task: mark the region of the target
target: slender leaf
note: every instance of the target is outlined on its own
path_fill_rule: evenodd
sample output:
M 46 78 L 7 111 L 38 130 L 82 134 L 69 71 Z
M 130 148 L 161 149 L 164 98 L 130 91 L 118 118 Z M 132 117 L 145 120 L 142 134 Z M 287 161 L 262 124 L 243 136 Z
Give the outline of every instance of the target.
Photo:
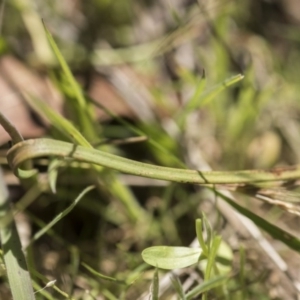
M 158 300 L 159 296 L 159 283 L 158 268 L 156 267 L 153 278 L 151 292 L 151 300 Z
M 205 213 L 203 212 L 202 212 L 204 227 L 206 231 L 207 237 L 206 241 L 207 239 L 206 245 L 207 243 L 208 252 L 209 252 L 211 247 L 213 236 L 213 231 L 209 221 L 208 220 Z
M 208 254 L 208 249 L 204 241 L 203 232 L 202 224 L 202 220 L 201 219 L 197 219 L 196 222 L 196 232 L 199 243 L 203 251 L 202 255 L 206 256 L 207 258 Z
M 84 268 L 85 268 L 91 273 L 99 278 L 103 279 L 104 280 L 110 281 L 120 284 L 124 284 L 126 285 L 127 283 L 125 281 L 121 280 L 105 275 L 102 274 L 98 272 L 85 263 L 83 262 L 81 263 Z
M 249 210 L 241 206 L 231 199 L 220 192 L 217 192 L 218 196 L 219 196 L 233 207 L 239 212 L 250 219 L 259 227 L 268 233 L 274 238 L 281 241 L 289 247 L 293 249 L 298 252 L 300 252 L 300 239 L 294 236 L 280 228 L 272 224 L 261 217 L 260 216 L 255 214 Z
M 180 124 L 183 124 L 185 120 L 189 113 L 196 109 L 196 108 L 199 104 L 199 99 L 201 99 L 201 94 L 202 94 L 206 84 L 206 82 L 205 78 L 201 78 L 200 82 L 199 80 L 198 82 L 195 90 L 193 95 L 190 100 L 189 100 L 185 106 L 181 111 L 178 117 Z
M 32 97 L 26 97 L 27 100 L 32 107 L 40 114 L 45 116 L 51 123 L 54 126 L 59 130 L 72 141 L 75 141 L 75 143 L 88 148 L 93 148 L 92 146 L 78 130 L 67 120 L 51 108 L 41 101 Z M 115 195 L 123 203 L 127 210 L 130 218 L 134 221 L 138 220 L 143 214 L 145 217 L 145 212 L 140 206 L 136 200 L 128 187 L 123 184 L 112 174 L 109 179 L 110 180 L 106 180 L 107 187 L 109 188 L 111 193 Z M 102 171 L 102 166 L 93 166 L 98 172 Z M 73 145 L 73 149 L 71 149 L 69 155 L 76 150 L 77 146 Z M 23 171 L 22 169 L 16 169 L 16 175 L 19 170 Z
M 52 126 L 56 127 L 59 131 L 67 137 L 70 141 L 74 141 L 80 145 L 87 147 L 92 148 L 91 144 L 86 140 L 84 136 L 80 133 L 70 121 L 66 119 L 54 110 L 48 105 L 42 101 L 38 100 L 37 98 L 31 97 L 25 94 L 24 93 L 25 98 L 31 107 L 39 114 L 43 116 L 51 122 Z
M 177 118 L 178 121 L 181 127 L 187 114 L 197 109 L 201 106 L 203 106 L 210 102 L 210 101 L 225 89 L 234 84 L 238 82 L 244 78 L 244 76 L 240 74 L 239 74 L 237 75 L 225 80 L 219 84 L 213 87 L 209 90 L 205 92 L 200 96 L 200 94 L 202 91 L 205 85 L 205 81 L 200 82 L 199 86 L 197 88 L 193 97 L 192 98 L 186 105 L 182 110 Z
M 210 279 L 213 267 L 216 261 L 216 258 L 219 247 L 221 243 L 221 237 L 219 236 L 215 236 L 213 239 L 211 247 L 209 251 L 209 255 L 208 257 L 207 264 L 205 272 L 205 278 L 206 280 Z
M 199 98 L 199 104 L 197 105 L 205 105 L 208 103 L 221 92 L 225 89 L 234 84 L 240 81 L 244 78 L 244 76 L 240 74 L 239 74 L 225 80 L 221 83 L 212 88 L 201 96 L 200 100 Z M 194 109 L 196 108 L 195 106 Z
M 31 282 L 30 274 L 29 274 L 25 258 L 22 248 L 18 232 L 15 223 L 10 205 L 8 191 L 5 185 L 1 168 L 0 170 L 0 235 L 3 252 L 3 255 L 7 273 L 12 295 L 14 300 L 33 300 L 35 299 Z M 8 216 L 11 222 L 6 222 Z
M 70 83 L 70 84 L 74 90 L 75 95 L 76 93 L 78 104 L 82 107 L 86 106 L 85 105 L 85 100 L 82 93 L 81 89 L 75 79 L 67 63 L 62 55 L 53 38 L 51 34 L 44 24 L 44 27 L 47 38 L 54 53 L 59 62 L 61 67 L 66 75 Z
M 173 275 L 171 279 L 172 284 L 176 291 L 178 295 L 180 300 L 187 300 L 185 293 L 184 293 L 182 285 L 180 281 L 177 276 Z
M 92 119 L 88 107 L 86 100 L 84 96 L 81 88 L 72 73 L 67 63 L 56 44 L 51 34 L 44 24 L 46 36 L 53 51 L 62 69 L 65 76 L 69 82 L 71 88 L 74 94 L 76 102 L 74 106 L 76 108 L 79 121 L 80 128 L 83 132 L 88 138 L 94 138 L 95 134 Z
M 49 164 L 48 167 L 48 178 L 51 191 L 55 194 L 56 192 L 56 186 L 58 174 L 58 167 L 61 165 L 62 161 L 58 159 L 52 159 Z
M 222 285 L 228 280 L 228 276 L 218 276 L 209 280 L 205 280 L 204 282 L 193 289 L 189 292 L 188 292 L 186 296 L 187 300 L 190 300 L 202 293 L 206 292 L 212 289 Z
M 90 186 L 86 188 L 78 195 L 78 196 L 73 203 L 62 212 L 59 214 L 50 222 L 43 228 L 36 233 L 31 241 L 29 245 L 30 245 L 35 241 L 38 239 L 50 229 L 58 222 L 73 210 L 73 209 L 78 203 L 85 195 L 87 193 L 91 190 L 94 189 L 94 186 Z

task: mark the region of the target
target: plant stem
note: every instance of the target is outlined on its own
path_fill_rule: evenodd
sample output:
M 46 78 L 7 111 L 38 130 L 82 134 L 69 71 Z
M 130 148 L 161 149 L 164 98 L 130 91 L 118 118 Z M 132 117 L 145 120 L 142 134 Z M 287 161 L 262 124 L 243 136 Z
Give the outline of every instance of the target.
M 300 166 L 295 166 L 265 171 L 261 170 L 225 171 L 205 171 L 191 170 L 163 167 L 139 162 L 98 150 L 84 147 L 61 141 L 46 139 L 33 139 L 18 143 L 9 150 L 7 158 L 12 169 L 17 173 L 23 162 L 29 159 L 45 156 L 55 156 L 103 166 L 109 168 L 122 172 L 144 177 L 171 181 L 183 183 L 198 184 L 209 186 L 216 184 L 246 184 L 255 186 L 261 183 L 274 182 L 275 185 L 283 181 L 298 179 L 300 178 Z

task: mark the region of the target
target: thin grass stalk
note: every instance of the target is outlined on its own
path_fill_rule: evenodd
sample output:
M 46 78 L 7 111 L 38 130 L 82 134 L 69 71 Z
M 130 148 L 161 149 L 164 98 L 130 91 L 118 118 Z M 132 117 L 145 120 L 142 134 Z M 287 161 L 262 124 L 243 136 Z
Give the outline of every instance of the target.
M 0 231 L 1 243 L 3 251 L 3 255 L 7 273 L 7 275 L 12 295 L 14 300 L 31 300 L 35 299 L 33 292 L 30 275 L 27 266 L 26 260 L 22 248 L 19 236 L 13 216 L 12 209 L 11 209 L 8 191 L 5 185 L 1 168 L 0 171 Z

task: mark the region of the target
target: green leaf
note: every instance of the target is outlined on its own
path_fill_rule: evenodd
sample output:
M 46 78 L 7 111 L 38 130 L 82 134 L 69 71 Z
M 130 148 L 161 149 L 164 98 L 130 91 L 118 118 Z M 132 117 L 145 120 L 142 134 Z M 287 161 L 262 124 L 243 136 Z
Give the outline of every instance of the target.
M 92 148 L 91 144 L 86 140 L 84 136 L 80 133 L 70 121 L 66 119 L 54 110 L 48 105 L 42 101 L 33 97 L 24 94 L 24 96 L 29 105 L 39 114 L 43 116 L 50 121 L 51 125 L 55 127 L 71 141 L 83 146 L 90 148 Z
M 94 131 L 92 119 L 90 114 L 86 100 L 84 96 L 81 88 L 72 73 L 67 63 L 56 44 L 51 34 L 48 30 L 44 24 L 46 36 L 51 47 L 62 69 L 64 74 L 67 79 L 74 94 L 74 98 L 76 102 L 74 106 L 76 108 L 78 119 L 79 117 L 80 129 L 90 138 L 94 138 Z
M 17 177 L 23 179 L 27 179 L 37 175 L 38 173 L 39 172 L 35 169 L 26 170 L 24 169 L 18 168 L 17 171 Z
M 239 74 L 225 80 L 219 84 L 212 88 L 201 97 L 202 105 L 204 105 L 208 103 L 210 101 L 217 95 L 225 89 L 230 86 L 240 81 L 244 78 L 244 75 L 240 74 Z
M 178 116 L 177 119 L 180 126 L 182 125 L 187 115 L 191 112 L 207 104 L 208 103 L 226 88 L 238 82 L 244 78 L 244 76 L 240 74 L 239 74 L 237 75 L 225 80 L 219 84 L 213 87 L 206 92 L 205 91 L 202 95 L 202 92 L 205 86 L 205 80 L 200 81 L 192 98 L 191 99 L 181 111 Z
M 216 261 L 216 257 L 219 247 L 221 243 L 221 237 L 219 236 L 215 236 L 213 239 L 210 250 L 209 249 L 209 254 L 207 262 L 207 264 L 205 272 L 205 278 L 206 280 L 210 279 L 213 268 L 214 265 Z
M 213 231 L 211 225 L 208 220 L 204 212 L 202 212 L 203 220 L 204 227 L 207 235 L 206 244 L 207 244 L 208 252 L 209 252 L 211 247 L 213 236 Z
M 197 219 L 196 222 L 196 232 L 199 243 L 203 251 L 203 255 L 207 257 L 208 255 L 208 249 L 206 245 L 204 240 L 203 233 L 202 221 L 201 219 Z
M 201 95 L 206 85 L 206 80 L 205 78 L 201 78 L 196 84 L 196 88 L 192 97 L 191 98 L 183 108 L 179 114 L 178 117 L 180 124 L 183 124 L 185 120 L 189 113 L 190 113 L 197 108 L 196 107 L 200 104 L 199 101 L 201 99 Z
M 62 163 L 61 160 L 57 159 L 52 159 L 49 164 L 48 167 L 48 178 L 51 191 L 55 194 L 56 192 L 56 186 L 58 174 L 58 168 L 61 164 Z
M 215 264 L 218 270 L 218 275 L 228 274 L 232 269 L 232 267 L 233 253 L 231 248 L 226 242 L 222 240 L 220 245 L 217 251 L 217 255 L 215 258 Z M 202 270 L 206 270 L 207 264 L 207 259 L 202 259 L 204 260 L 199 261 L 199 266 Z
M 14 300 L 34 300 L 35 298 L 33 292 L 30 275 L 28 271 L 26 260 L 23 252 L 19 236 L 11 208 L 11 205 L 7 188 L 3 177 L 1 167 L 0 169 L 0 231 L 1 247 L 3 251 L 3 256 L 6 268 L 7 275 L 12 295 Z M 7 218 L 11 220 L 7 223 Z
M 209 280 L 205 280 L 204 282 L 193 289 L 189 292 L 188 292 L 186 296 L 187 300 L 195 299 L 193 298 L 200 294 L 206 292 L 223 284 L 228 280 L 228 276 L 218 276 Z
M 54 219 L 43 228 L 35 234 L 33 238 L 30 242 L 28 246 L 38 239 L 49 230 L 58 222 L 68 214 L 71 212 L 71 211 L 78 203 L 83 197 L 83 196 L 91 190 L 95 188 L 94 186 L 90 186 L 86 188 L 78 195 L 78 196 L 72 204 L 63 211 L 57 215 Z
M 156 246 L 150 247 L 145 249 L 142 253 L 142 257 L 145 262 L 152 266 L 164 269 L 169 269 L 169 270 L 173 269 L 184 268 L 192 265 L 198 262 L 199 257 L 203 251 L 199 248 L 178 247 L 164 246 Z
M 83 267 L 87 269 L 89 272 L 98 277 L 104 280 L 115 282 L 119 284 L 128 284 L 125 281 L 121 280 L 119 280 L 115 278 L 105 275 L 102 274 L 98 272 L 86 264 L 86 263 L 83 262 L 81 263 Z
M 83 96 L 82 91 L 75 79 L 69 67 L 61 53 L 54 40 L 51 34 L 44 24 L 43 23 L 46 35 L 46 36 L 51 47 L 62 69 L 74 91 L 76 95 L 77 103 L 78 101 L 79 106 L 84 107 L 85 105 L 85 100 Z
M 178 295 L 180 300 L 187 300 L 185 293 L 184 293 L 182 285 L 180 281 L 177 276 L 173 275 L 171 279 L 172 284 L 176 291 Z
M 219 196 L 233 207 L 239 212 L 250 219 L 259 227 L 268 233 L 274 238 L 281 241 L 289 247 L 293 249 L 298 252 L 300 252 L 300 240 L 296 237 L 276 226 L 267 221 L 258 215 L 255 214 L 249 210 L 241 206 L 234 201 L 228 197 L 219 192 L 216 191 L 217 195 Z

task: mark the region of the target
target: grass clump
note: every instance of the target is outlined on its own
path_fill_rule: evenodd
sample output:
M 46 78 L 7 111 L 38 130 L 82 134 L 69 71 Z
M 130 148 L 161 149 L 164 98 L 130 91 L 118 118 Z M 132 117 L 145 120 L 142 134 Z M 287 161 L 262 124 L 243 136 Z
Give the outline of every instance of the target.
M 31 51 L 16 55 L 17 47 L 4 50 L 18 57 L 40 76 L 46 77 L 61 100 L 61 112 L 53 108 L 51 98 L 26 87 L 20 89 L 22 104 L 44 127 L 45 135 L 28 140 L 32 136 L 16 125 L 14 117 L 5 118 L 14 107 L 1 107 L 1 124 L 9 134 L 13 145 L 4 155 L 8 162 L 3 161 L 4 179 L 1 218 L 1 258 L 5 265 L 0 286 L 1 294 L 18 299 L 259 299 L 291 298 L 297 294 L 297 279 L 293 276 L 300 247 L 297 225 L 299 214 L 297 191 L 300 174 L 298 164 L 298 110 L 295 98 L 299 87 L 288 79 L 293 69 L 290 64 L 282 65 L 280 54 L 273 51 L 270 37 L 259 32 L 241 30 L 253 21 L 246 11 L 252 5 L 245 1 L 242 6 L 228 0 L 204 8 L 201 3 L 163 8 L 157 4 L 131 1 L 132 14 L 118 18 L 127 6 L 103 1 L 93 1 L 95 12 L 86 4 L 74 8 L 72 20 L 64 17 L 72 15 L 68 9 L 49 5 L 37 10 L 27 1 L 27 11 L 17 3 L 6 7 L 7 16 L 21 15 L 33 45 Z M 159 7 L 165 17 L 160 35 L 152 36 L 142 17 L 155 18 Z M 15 226 L 25 217 L 30 232 L 22 247 Z M 51 15 L 62 28 L 73 28 L 73 35 L 61 33 L 46 15 Z M 95 17 L 97 11 L 115 13 L 112 19 L 99 20 Z M 36 30 L 28 22 L 28 15 L 43 17 L 44 23 L 38 21 Z M 43 57 L 37 38 L 42 29 L 44 35 L 41 44 L 47 47 L 47 57 Z M 21 183 L 13 184 L 8 180 L 13 173 Z M 25 38 L 20 31 L 14 31 L 15 36 Z M 99 40 L 101 31 L 106 40 Z M 12 195 L 9 200 L 6 184 Z M 101 86 L 100 93 L 92 92 Z M 5 43 L 11 40 L 4 35 Z

